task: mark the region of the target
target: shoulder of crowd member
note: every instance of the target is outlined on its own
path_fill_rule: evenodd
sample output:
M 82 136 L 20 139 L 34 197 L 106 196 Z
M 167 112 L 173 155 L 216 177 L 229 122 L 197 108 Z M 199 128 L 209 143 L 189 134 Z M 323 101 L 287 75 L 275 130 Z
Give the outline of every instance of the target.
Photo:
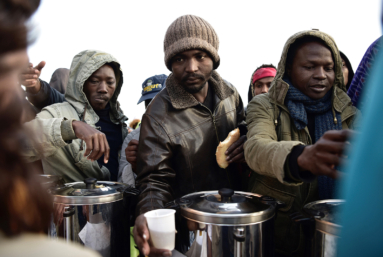
M 247 108 L 247 113 L 246 120 L 247 124 L 250 124 L 258 115 L 262 114 L 262 117 L 269 116 L 270 120 L 274 121 L 273 120 L 274 112 L 273 114 L 274 109 L 274 105 L 270 102 L 269 92 L 265 94 L 261 94 L 254 97 L 252 99 L 248 105 Z
M 239 93 L 237 89 L 233 84 L 228 81 L 224 79 L 222 79 L 224 83 L 228 86 L 234 91 L 234 95 L 236 100 L 236 107 L 238 107 L 241 103 L 243 106 L 242 100 Z
M 69 109 L 67 110 L 73 109 L 74 113 L 75 111 L 71 105 L 67 102 L 62 102 L 64 103 L 58 103 L 54 104 L 44 107 L 40 113 L 38 113 L 36 117 L 39 118 L 45 119 L 52 118 L 60 118 L 60 117 L 64 118 L 63 114 L 62 109 Z M 71 117 L 65 117 L 68 118 L 73 118 Z
M 173 108 L 171 102 L 171 100 L 168 93 L 167 88 L 165 88 L 152 99 L 145 112 L 145 116 L 146 115 L 150 116 L 153 119 L 159 122 L 166 118 L 168 112 L 170 108 Z M 141 125 L 142 127 L 142 122 Z

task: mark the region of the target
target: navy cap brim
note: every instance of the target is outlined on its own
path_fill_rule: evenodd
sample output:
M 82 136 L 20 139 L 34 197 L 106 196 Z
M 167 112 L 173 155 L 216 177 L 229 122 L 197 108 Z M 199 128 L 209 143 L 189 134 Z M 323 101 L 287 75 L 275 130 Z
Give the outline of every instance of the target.
M 141 96 L 141 97 L 138 102 L 137 104 L 139 104 L 144 101 L 148 99 L 152 99 L 159 93 L 157 90 L 156 92 L 152 92 L 148 94 Z

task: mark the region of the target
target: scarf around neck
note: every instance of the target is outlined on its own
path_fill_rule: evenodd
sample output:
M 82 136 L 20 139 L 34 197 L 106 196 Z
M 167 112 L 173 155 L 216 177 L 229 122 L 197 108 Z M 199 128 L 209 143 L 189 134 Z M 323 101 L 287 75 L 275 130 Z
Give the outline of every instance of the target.
M 332 90 L 329 90 L 323 98 L 319 99 L 312 99 L 304 94 L 292 85 L 292 84 L 287 78 L 285 81 L 290 85 L 285 99 L 285 104 L 287 107 L 297 129 L 300 130 L 304 129 L 308 124 L 307 114 L 314 115 L 315 125 L 315 138 L 311 139 L 313 143 L 320 139 L 327 130 L 342 130 L 341 114 L 335 111 L 337 122 L 335 123 L 332 111 L 332 103 L 331 99 L 332 95 Z M 334 193 L 335 181 L 327 176 L 318 176 L 319 195 L 320 199 L 332 199 Z

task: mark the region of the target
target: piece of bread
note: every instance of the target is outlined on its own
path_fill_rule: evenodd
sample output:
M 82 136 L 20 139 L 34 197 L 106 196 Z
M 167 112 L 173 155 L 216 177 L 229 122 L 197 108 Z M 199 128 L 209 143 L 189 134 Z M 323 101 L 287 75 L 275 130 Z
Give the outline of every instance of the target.
M 219 167 L 224 168 L 226 168 L 229 164 L 226 159 L 227 156 L 225 154 L 226 150 L 236 141 L 238 140 L 240 136 L 240 132 L 238 128 L 235 129 L 229 133 L 226 139 L 218 145 L 216 152 L 216 159 L 219 166 Z

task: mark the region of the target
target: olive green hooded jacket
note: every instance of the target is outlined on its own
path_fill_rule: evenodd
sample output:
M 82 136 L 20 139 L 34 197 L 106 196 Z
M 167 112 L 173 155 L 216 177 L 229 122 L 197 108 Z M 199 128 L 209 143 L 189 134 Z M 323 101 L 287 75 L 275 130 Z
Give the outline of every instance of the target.
M 351 99 L 346 95 L 343 79 L 341 58 L 337 47 L 333 39 L 328 35 L 320 31 L 313 30 L 299 32 L 288 39 L 284 47 L 275 78 L 268 93 L 254 97 L 247 108 L 248 139 L 244 146 L 245 156 L 247 163 L 254 172 L 250 185 L 250 190 L 255 193 L 272 196 L 284 202 L 286 206 L 278 211 L 276 222 L 276 248 L 278 253 L 294 256 L 302 256 L 304 239 L 299 226 L 290 221 L 289 214 L 300 211 L 305 204 L 318 199 L 316 179 L 313 183 L 304 183 L 290 175 L 287 161 L 292 148 L 297 145 L 308 145 L 312 144 L 308 128 L 298 131 L 294 123 L 284 102 L 289 86 L 283 79 L 285 73 L 287 54 L 292 43 L 299 38 L 307 36 L 317 37 L 323 40 L 331 50 L 335 65 L 335 76 L 332 99 L 333 105 L 334 122 L 338 122 L 335 117 L 335 111 L 341 113 L 342 125 L 343 129 L 354 128 L 354 118 L 357 111 L 351 104 Z
M 83 155 L 87 148 L 83 142 L 83 150 L 80 150 L 81 140 L 76 138 L 72 126 L 72 120 L 82 120 L 91 126 L 96 128 L 95 124 L 99 121 L 99 118 L 91 106 L 83 90 L 83 86 L 86 80 L 97 70 L 107 63 L 111 65 L 115 71 L 116 81 L 116 87 L 115 92 L 109 102 L 111 107 L 110 115 L 111 121 L 117 124 L 123 124 L 122 129 L 123 140 L 128 133 L 124 122 L 127 118 L 119 107 L 117 99 L 123 83 L 122 71 L 118 62 L 112 55 L 100 51 L 92 50 L 86 50 L 81 52 L 74 57 L 71 65 L 69 79 L 65 95 L 66 102 L 54 104 L 44 108 L 36 117 L 33 121 L 29 122 L 24 125 L 27 129 L 31 129 L 36 135 L 33 140 L 26 145 L 22 152 L 27 161 L 33 161 L 41 159 L 43 164 L 44 174 L 62 175 L 66 183 L 67 182 L 81 181 L 88 177 L 92 177 L 98 180 L 110 180 L 110 172 L 105 166 L 99 167 L 97 161 L 90 161 Z

